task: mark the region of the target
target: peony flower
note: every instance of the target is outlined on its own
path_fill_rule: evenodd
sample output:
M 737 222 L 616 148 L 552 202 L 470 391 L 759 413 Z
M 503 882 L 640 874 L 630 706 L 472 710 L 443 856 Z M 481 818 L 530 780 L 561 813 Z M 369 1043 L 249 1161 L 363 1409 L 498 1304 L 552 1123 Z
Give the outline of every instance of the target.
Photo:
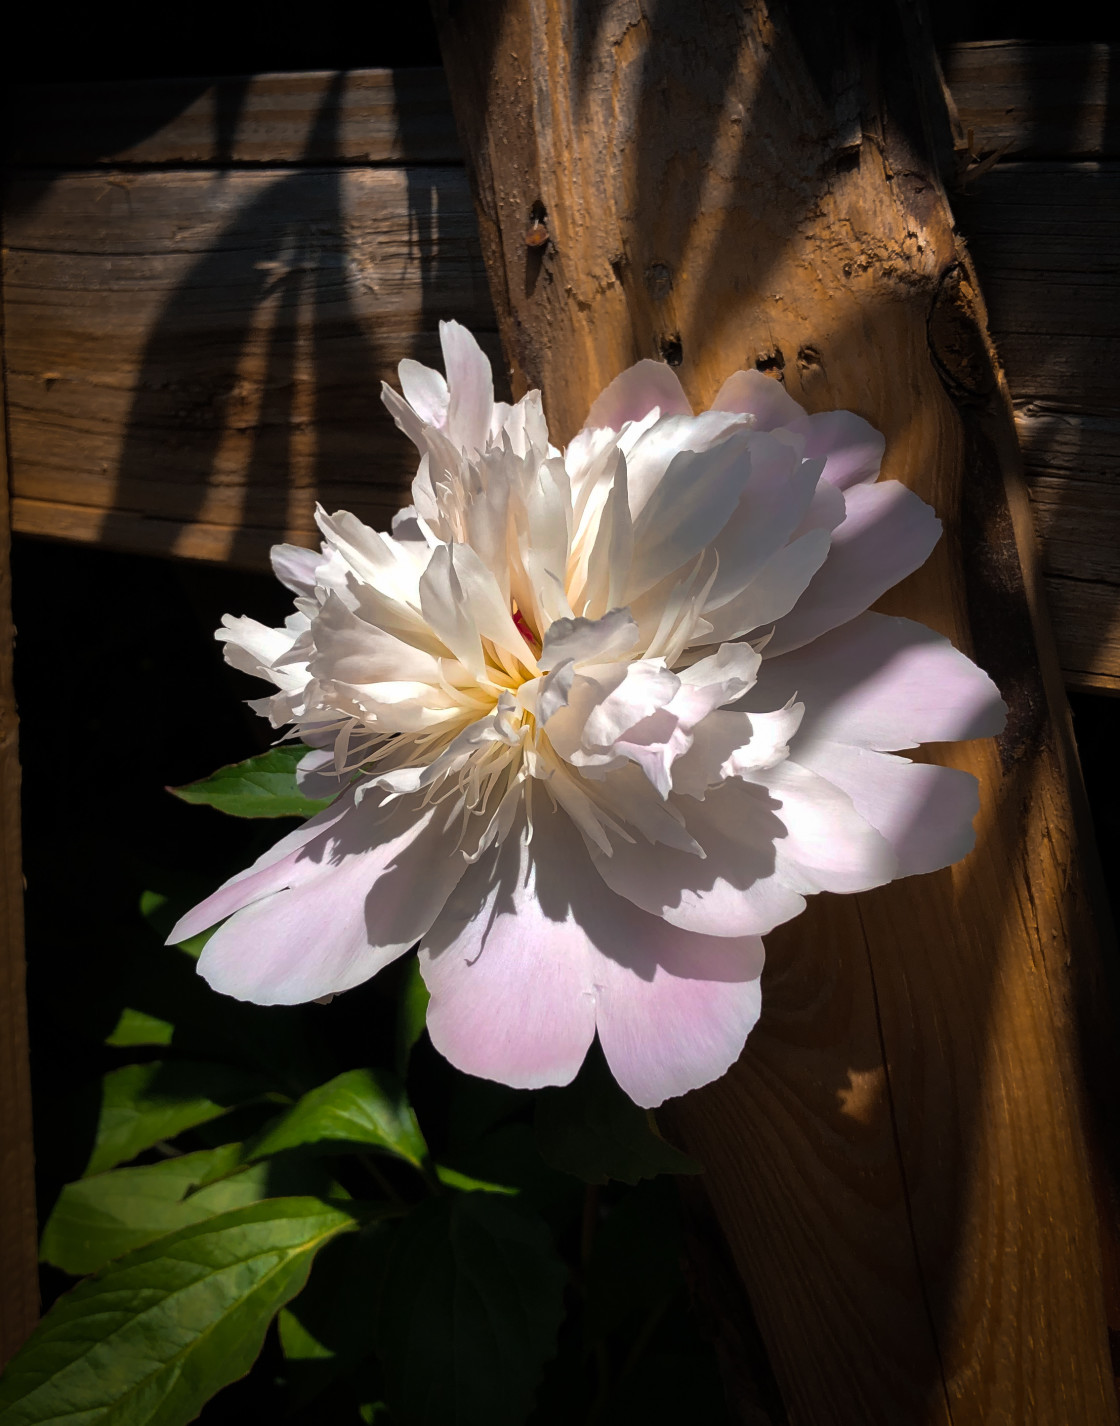
M 295 612 L 280 630 L 228 615 L 218 636 L 232 665 L 271 681 L 277 691 L 252 706 L 311 746 L 299 773 L 316 796 L 330 783 L 336 800 L 183 918 L 174 941 L 218 924 L 198 964 L 214 989 L 263 1004 L 302 1002 L 352 988 L 418 944 L 433 1045 L 462 1071 L 526 1088 L 570 1082 L 596 1034 L 616 1080 L 637 1103 L 650 1107 L 720 1076 L 735 1060 L 759 1015 L 764 936 L 821 892 L 858 892 L 953 863 L 972 847 L 978 788 L 971 775 L 898 757 L 900 749 L 998 732 L 1004 711 L 992 681 L 946 640 L 920 624 L 867 611 L 874 599 L 925 561 L 941 533 L 933 511 L 898 482 L 877 480 L 884 438 L 848 411 L 808 416 L 776 382 L 750 370 L 731 375 L 710 410 L 694 415 L 671 368 L 643 360 L 609 385 L 565 453 L 551 447 L 537 391 L 512 406 L 494 401 L 490 364 L 465 328 L 440 324 L 447 377 L 407 360 L 385 404 L 421 454 L 410 505 L 380 534 L 347 513 L 318 513 L 322 551 L 277 546 L 273 568 L 295 595 Z

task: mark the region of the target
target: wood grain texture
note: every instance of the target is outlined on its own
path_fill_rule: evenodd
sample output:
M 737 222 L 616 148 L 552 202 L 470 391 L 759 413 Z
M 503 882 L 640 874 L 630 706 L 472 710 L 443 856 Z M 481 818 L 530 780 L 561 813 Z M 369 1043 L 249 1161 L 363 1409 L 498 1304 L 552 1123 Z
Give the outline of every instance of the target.
M 420 311 L 417 339 L 442 315 L 490 330 L 494 321 L 478 276 L 477 239 L 457 168 L 416 169 L 358 190 L 352 173 L 283 185 L 276 167 L 226 184 L 220 164 L 292 166 L 453 158 L 459 152 L 442 70 L 258 76 L 246 81 L 173 81 L 49 86 L 13 91 L 15 154 L 64 167 L 111 165 L 98 174 L 22 173 L 8 191 L 9 212 L 23 249 L 9 260 L 9 301 L 24 369 L 50 374 L 74 344 L 70 303 L 100 329 L 97 375 L 46 385 L 14 414 L 19 445 L 15 528 L 24 533 L 107 542 L 117 547 L 254 563 L 282 533 L 309 536 L 308 495 L 286 489 L 299 443 L 317 449 L 325 499 L 363 499 L 345 473 L 367 435 L 386 484 L 396 490 L 407 474 L 401 444 L 371 408 L 366 426 L 352 427 L 361 392 L 344 395 L 332 375 L 328 391 L 304 397 L 299 438 L 283 437 L 285 384 L 260 389 L 263 367 L 249 356 L 235 377 L 199 345 L 199 322 L 210 321 L 216 343 L 265 343 L 278 359 L 310 372 L 312 333 L 324 322 L 340 369 L 356 330 L 339 303 L 319 300 L 332 279 L 317 280 L 314 301 L 306 268 L 279 282 L 276 275 L 329 248 L 336 262 L 353 232 L 340 222 L 337 199 L 343 187 L 371 206 L 371 223 L 401 232 L 363 254 L 367 273 L 384 270 L 398 310 Z M 1089 493 L 1065 483 L 1097 479 L 1103 527 L 1120 506 L 1119 446 L 1100 424 L 1120 408 L 1120 361 L 1111 360 L 1120 325 L 1120 181 L 1116 164 L 1002 164 L 970 184 L 955 205 L 989 297 L 993 334 L 1009 372 L 1040 522 L 1044 571 L 1066 582 L 1051 600 L 1064 669 L 1070 686 L 1112 690 L 1120 679 L 1120 662 L 1111 663 L 1112 590 L 1120 583 L 1120 552 L 1110 566 L 1103 538 L 1090 539 L 1082 575 L 1069 568 L 1092 525 L 1083 518 Z M 152 268 L 163 259 L 169 273 L 194 243 L 217 245 L 176 299 L 157 300 Z M 117 499 L 119 460 L 127 450 L 146 473 L 126 508 L 98 504 Z M 262 268 L 238 270 L 234 252 L 239 202 Z M 965 116 L 981 71 L 956 47 L 948 58 L 965 87 L 959 99 Z M 366 289 L 355 294 L 366 332 L 381 331 L 382 314 Z M 26 254 L 65 300 L 25 287 Z M 246 411 L 266 409 L 268 429 L 248 439 Z M 1062 65 L 1091 69 L 1097 58 L 1059 48 Z M 387 375 L 397 356 L 387 328 L 377 375 Z M 162 470 L 179 490 L 170 506 L 157 494 Z M 286 255 L 271 251 L 269 223 L 285 230 Z M 175 396 L 195 407 L 188 420 L 169 416 Z M 1027 47 L 1036 70 L 1050 61 L 1052 48 Z M 354 372 L 368 372 L 368 343 L 356 345 Z M 229 311 L 213 313 L 214 284 L 222 281 Z M 150 174 L 151 167 L 198 167 L 197 174 Z M 1029 103 L 1043 106 L 1053 87 L 1039 82 Z M 205 510 L 190 482 L 214 486 Z M 199 205 L 214 205 L 215 223 L 199 222 Z M 1006 46 L 962 48 L 1004 58 Z M 155 385 L 171 398 L 158 416 Z M 145 247 L 150 263 L 145 278 L 136 276 Z M 387 513 L 395 494 L 367 507 Z M 1066 423 L 1051 458 L 1050 435 Z M 336 492 L 329 483 L 332 469 L 344 475 Z M 226 440 L 215 427 L 241 424 Z M 91 417 L 91 381 L 100 391 Z M 97 241 L 84 248 L 87 222 Z M 137 371 L 148 351 L 155 367 Z M 115 365 L 115 398 L 106 394 Z
M 515 390 L 538 383 L 559 438 L 572 435 L 597 390 L 633 359 L 670 355 L 696 405 L 706 405 L 729 372 L 746 364 L 774 372 L 808 408 L 850 407 L 887 433 L 886 470 L 935 505 L 947 534 L 931 561 L 883 604 L 946 632 L 990 669 L 1010 702 L 1009 730 L 996 742 L 929 750 L 938 760 L 976 772 L 983 788 L 977 851 L 955 868 L 855 898 L 824 900 L 769 940 L 763 1016 L 739 1063 L 723 1080 L 676 1103 L 666 1122 L 707 1168 L 706 1184 L 758 1318 L 791 1421 L 811 1426 L 1007 1423 L 1116 1423 L 1098 1220 L 1086 1144 L 1086 1083 L 1086 1044 L 1100 1045 L 1100 961 L 1086 900 L 1064 756 L 1066 720 L 1036 603 L 1033 552 L 1010 411 L 988 343 L 983 305 L 937 174 L 953 150 L 930 44 L 910 6 L 780 7 L 614 0 L 591 11 L 555 0 L 512 0 L 502 7 L 465 2 L 435 6 L 452 95 L 476 189 L 482 245 Z M 542 254 L 525 247 L 525 221 L 539 204 L 553 240 Z
M 965 135 L 971 132 L 975 154 L 998 151 L 1009 157 L 1055 158 L 1084 157 L 1120 157 L 1120 108 L 1117 104 L 1115 72 L 1116 47 L 1103 44 L 1033 42 L 994 40 L 949 46 L 944 55 L 945 73 Z
M 242 164 L 409 163 L 459 163 L 460 154 L 442 71 L 436 68 L 268 74 L 220 79 L 175 79 L 77 83 L 15 87 L 8 93 L 7 156 L 10 163 L 25 167 L 157 166 L 166 165 L 217 167 Z
M 992 333 L 1012 391 L 1061 662 L 1069 686 L 1110 692 L 1120 687 L 1120 665 L 1115 662 L 1120 621 L 1120 339 L 1120 163 L 1000 163 L 955 200 L 956 217 L 967 239 L 983 284 Z
M 72 175 L 38 193 L 34 177 L 13 184 L 4 284 L 13 492 L 18 529 L 95 540 L 126 548 L 257 564 L 276 537 L 312 541 L 316 500 L 383 525 L 399 507 L 414 469 L 405 443 L 381 406 L 377 392 L 404 355 L 438 363 L 437 320 L 453 312 L 486 338 L 493 321 L 462 169 L 351 169 Z
M 18 725 L 12 666 L 14 631 L 11 608 L 6 442 L 4 424 L 0 419 L 0 1368 L 12 1357 L 34 1329 L 39 1313 L 38 1257 L 27 1019 L 26 1015 Z M 0 366 L 0 406 L 4 392 L 4 375 Z

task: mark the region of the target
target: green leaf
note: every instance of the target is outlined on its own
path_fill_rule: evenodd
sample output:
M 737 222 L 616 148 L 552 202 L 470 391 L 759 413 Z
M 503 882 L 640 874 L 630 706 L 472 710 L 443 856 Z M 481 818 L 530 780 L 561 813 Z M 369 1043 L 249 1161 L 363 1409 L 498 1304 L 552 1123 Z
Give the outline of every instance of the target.
M 555 1353 L 567 1275 L 543 1223 L 506 1199 L 480 1192 L 433 1199 L 415 1209 L 396 1231 L 383 1284 L 377 1320 L 377 1344 L 393 1420 L 404 1426 L 518 1426 L 526 1420 L 546 1360 Z
M 538 1094 L 534 1120 L 538 1149 L 547 1164 L 591 1183 L 602 1184 L 613 1178 L 632 1185 L 662 1173 L 689 1174 L 703 1172 L 700 1165 L 659 1137 L 651 1114 L 633 1103 L 616 1084 L 597 1045 L 592 1048 L 574 1082 L 563 1089 L 547 1089 Z
M 426 1023 L 426 1014 L 430 996 L 420 972 L 418 958 L 412 955 L 406 963 L 398 1007 L 396 1052 L 395 1063 L 398 1074 L 403 1077 L 407 1070 L 412 1049 L 424 1031 Z
M 460 1172 L 444 1165 L 435 1165 L 437 1180 L 445 1186 L 461 1191 L 494 1193 L 509 1196 L 516 1196 L 519 1192 L 519 1188 L 482 1180 Z
M 355 1226 L 355 1218 L 343 1208 L 310 1198 L 285 1198 L 239 1209 L 170 1235 L 115 1262 L 59 1299 L 0 1379 L 0 1426 L 185 1426 L 217 1391 L 249 1370 L 259 1351 L 272 1316 L 303 1286 L 315 1253 L 335 1236 Z
M 94 1148 L 82 1177 L 88 1177 L 133 1158 L 139 1153 L 190 1128 L 226 1114 L 230 1109 L 261 1096 L 268 1086 L 258 1075 L 219 1065 L 183 1061 L 155 1062 L 125 1066 L 104 1076 L 101 1086 L 101 1104 Z
M 124 1007 L 114 1028 L 104 1041 L 106 1045 L 117 1047 L 152 1046 L 166 1047 L 172 1043 L 175 1027 L 171 1022 L 139 1010 Z
M 112 1170 L 65 1185 L 44 1228 L 40 1257 L 76 1277 L 94 1272 L 113 1259 L 196 1222 L 270 1196 L 339 1192 L 327 1174 L 314 1162 L 292 1161 L 277 1166 L 264 1163 L 236 1172 L 241 1161 L 242 1145 L 229 1144 L 144 1166 Z M 197 1186 L 211 1177 L 220 1180 L 195 1192 Z
M 254 1159 L 305 1146 L 320 1146 L 332 1153 L 344 1146 L 357 1146 L 389 1153 L 421 1169 L 427 1159 L 427 1148 L 412 1109 L 398 1081 L 388 1072 L 371 1069 L 351 1070 L 306 1093 L 290 1109 L 247 1146 L 246 1156 Z
M 167 789 L 187 803 L 209 805 L 229 815 L 246 818 L 309 817 L 327 808 L 333 799 L 318 800 L 306 798 L 297 786 L 295 772 L 298 764 L 309 750 L 302 744 L 284 744 L 258 756 L 219 769 L 208 777 L 187 785 Z

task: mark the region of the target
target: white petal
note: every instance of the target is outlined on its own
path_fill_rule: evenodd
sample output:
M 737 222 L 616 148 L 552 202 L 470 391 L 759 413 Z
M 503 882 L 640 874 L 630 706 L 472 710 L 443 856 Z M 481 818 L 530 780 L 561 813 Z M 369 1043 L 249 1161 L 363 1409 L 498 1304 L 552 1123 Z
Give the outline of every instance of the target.
M 683 452 L 700 452 L 708 450 L 726 437 L 730 431 L 744 424 L 744 418 L 734 413 L 712 411 L 696 416 L 681 415 L 663 416 L 651 425 L 626 452 L 628 489 L 631 512 L 636 523 L 647 502 L 665 475 L 673 459 Z
M 199 960 L 199 971 L 217 991 L 260 1004 L 294 1004 L 343 991 L 363 982 L 415 944 L 433 922 L 466 866 L 433 809 L 420 810 L 401 799 L 379 808 L 371 795 L 339 821 L 331 832 L 296 855 L 287 887 L 273 892 L 237 911 L 208 941 Z
M 833 532 L 828 559 L 789 615 L 779 621 L 767 650 L 768 657 L 796 648 L 865 611 L 880 595 L 923 564 L 940 538 L 941 524 L 930 507 L 898 482 L 890 481 L 869 485 L 854 485 L 845 491 L 846 517 Z
M 439 428 L 446 424 L 449 402 L 448 384 L 442 374 L 407 357 L 398 364 L 398 376 L 404 397 L 422 421 Z
M 750 414 L 754 417 L 756 430 L 769 431 L 782 427 L 797 427 L 805 418 L 804 409 L 790 397 L 782 383 L 755 370 L 741 370 L 734 373 L 725 381 L 712 405 L 712 410 Z
M 463 1072 L 525 1089 L 568 1083 L 576 1073 L 594 1036 L 595 1006 L 586 935 L 573 916 L 567 898 L 572 888 L 561 870 L 530 848 L 525 821 L 508 835 L 497 852 L 485 856 L 471 868 L 422 942 L 419 964 L 431 997 L 426 1018 L 433 1046 Z
M 445 428 L 448 438 L 467 453 L 483 451 L 486 447 L 493 407 L 493 382 L 490 364 L 475 338 L 465 327 L 454 321 L 440 321 L 439 328 L 449 393 L 449 401 Z
M 720 642 L 739 638 L 766 627 L 788 613 L 802 597 L 829 557 L 830 537 L 827 530 L 814 529 L 796 539 L 769 559 L 741 592 L 716 609 L 704 608 L 704 617 L 710 626 L 709 641 Z
M 807 420 L 805 457 L 824 459 L 823 479 L 842 490 L 856 484 L 875 482 L 878 477 L 885 448 L 885 437 L 862 418 L 848 411 L 831 411 L 810 415 Z
M 1006 708 L 990 678 L 939 634 L 916 622 L 867 612 L 800 649 L 773 659 L 764 656 L 756 686 L 738 704 L 747 711 L 780 708 L 794 694 L 805 702 L 806 712 L 797 740 L 797 747 L 819 740 L 841 742 L 886 751 L 910 748 L 924 742 L 952 741 L 995 735 L 1003 728 Z
M 316 569 L 324 561 L 323 553 L 288 544 L 279 544 L 272 547 L 270 554 L 272 569 L 278 580 L 296 594 L 310 596 L 314 594 Z
M 913 763 L 906 759 L 843 744 L 816 741 L 807 754 L 799 753 L 797 759 L 846 792 L 862 817 L 884 835 L 898 858 L 898 876 L 926 873 L 950 865 L 968 854 L 975 842 L 973 820 L 979 809 L 978 782 L 971 774 L 954 769 Z
M 642 419 L 656 406 L 664 416 L 679 415 L 691 416 L 692 410 L 674 371 L 666 363 L 645 359 L 624 371 L 610 383 L 593 404 L 584 425 L 584 429 L 606 427 L 618 431 L 628 422 Z
M 416 648 L 353 614 L 333 592 L 327 597 L 312 625 L 315 652 L 308 665 L 313 675 L 324 680 L 334 680 L 353 685 L 371 685 L 376 683 L 410 681 L 439 683 L 441 679 L 439 661 L 428 652 Z
M 637 637 L 637 626 L 626 609 L 615 609 L 598 619 L 574 618 L 554 621 L 546 634 L 539 662 L 542 668 L 549 669 L 565 661 L 577 664 L 584 662 L 608 663 L 633 650 Z
M 633 525 L 633 560 L 625 597 L 628 603 L 670 573 L 681 568 L 719 535 L 737 508 L 751 473 L 750 449 L 753 431 L 735 431 L 716 445 L 700 452 L 685 450 L 675 456 L 645 502 Z

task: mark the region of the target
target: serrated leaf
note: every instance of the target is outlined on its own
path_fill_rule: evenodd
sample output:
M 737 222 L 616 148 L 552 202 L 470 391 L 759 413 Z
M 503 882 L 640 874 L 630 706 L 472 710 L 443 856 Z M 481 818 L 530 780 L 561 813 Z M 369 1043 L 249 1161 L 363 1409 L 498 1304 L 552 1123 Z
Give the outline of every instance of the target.
M 271 1196 L 332 1193 L 337 1188 L 319 1166 L 307 1160 L 276 1165 L 264 1163 L 237 1172 L 243 1146 L 231 1144 L 179 1156 L 150 1165 L 111 1170 L 64 1186 L 43 1231 L 40 1258 L 78 1277 L 96 1271 L 113 1259 L 196 1222 Z M 209 1179 L 220 1180 L 193 1193 L 195 1187 Z
M 575 1080 L 564 1088 L 543 1090 L 538 1094 L 534 1118 L 538 1149 L 547 1164 L 587 1182 L 601 1184 L 613 1179 L 630 1184 L 665 1173 L 690 1174 L 702 1172 L 701 1166 L 661 1138 L 649 1113 L 633 1103 L 613 1079 L 598 1047 L 593 1046 Z
M 295 1148 L 318 1145 L 337 1153 L 342 1146 L 359 1146 L 392 1154 L 421 1169 L 427 1157 L 427 1149 L 413 1111 L 399 1082 L 388 1072 L 371 1069 L 351 1070 L 308 1092 L 246 1147 L 248 1157 L 259 1158 Z
M 219 769 L 208 777 L 187 785 L 167 789 L 187 803 L 209 805 L 229 815 L 246 818 L 310 817 L 329 806 L 332 799 L 319 800 L 307 798 L 299 789 L 295 775 L 297 765 L 309 750 L 303 744 L 284 744 L 258 756 Z
M 429 1201 L 412 1212 L 397 1228 L 383 1284 L 377 1319 L 377 1339 L 392 1419 L 404 1426 L 519 1426 L 527 1418 L 545 1361 L 555 1353 L 567 1275 L 541 1219 L 526 1214 L 507 1199 L 474 1192 Z
M 113 1263 L 60 1298 L 0 1378 L 0 1426 L 55 1426 L 64 1421 L 75 1426 L 184 1426 L 219 1389 L 246 1373 L 255 1360 L 272 1317 L 304 1284 L 314 1255 L 332 1238 L 356 1225 L 355 1217 L 341 1207 L 306 1197 L 270 1200 L 207 1220 L 168 1236 Z
M 268 1085 L 256 1074 L 218 1065 L 183 1061 L 155 1062 L 125 1066 L 104 1076 L 101 1085 L 101 1102 L 94 1147 L 83 1177 L 96 1174 L 131 1159 L 144 1150 L 260 1096 Z

